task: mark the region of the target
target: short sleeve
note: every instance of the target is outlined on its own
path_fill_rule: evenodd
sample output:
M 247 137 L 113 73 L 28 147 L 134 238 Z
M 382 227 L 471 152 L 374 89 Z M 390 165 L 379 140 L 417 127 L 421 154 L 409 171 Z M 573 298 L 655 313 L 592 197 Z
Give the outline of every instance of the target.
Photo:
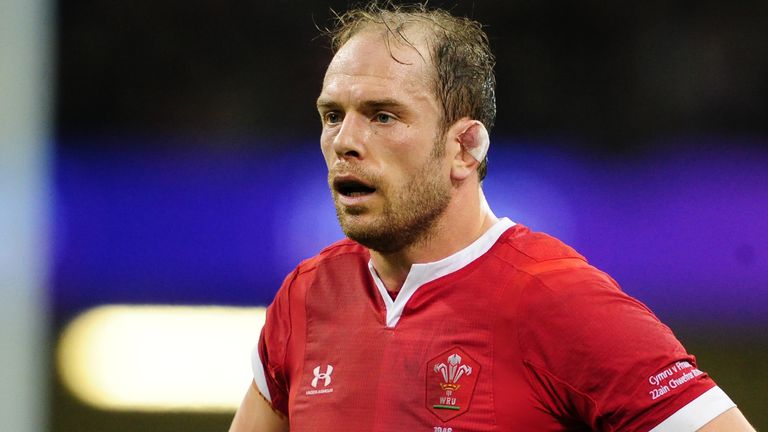
M 292 272 L 286 279 L 267 310 L 265 323 L 262 329 L 258 343 L 252 352 L 252 365 L 255 384 L 262 395 L 271 403 L 273 407 L 288 416 L 288 382 L 286 374 L 287 368 L 285 363 L 287 354 L 288 344 L 292 331 L 291 325 L 290 286 L 293 282 L 296 272 Z
M 660 322 L 643 304 L 623 293 L 609 277 L 590 266 L 534 278 L 526 289 L 520 305 L 521 324 L 519 337 L 528 379 L 541 402 L 555 416 L 568 423 L 576 422 L 601 431 L 648 431 L 661 424 L 712 389 L 719 390 L 707 374 L 698 369 L 695 358 L 688 354 L 669 328 Z M 685 414 L 693 424 L 704 424 L 732 405 L 720 401 L 715 413 L 706 409 Z

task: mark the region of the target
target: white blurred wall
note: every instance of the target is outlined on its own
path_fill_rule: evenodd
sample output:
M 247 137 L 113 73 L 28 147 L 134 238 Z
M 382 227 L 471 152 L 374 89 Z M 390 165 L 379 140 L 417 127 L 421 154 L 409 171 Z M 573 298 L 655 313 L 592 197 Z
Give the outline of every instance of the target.
M 45 288 L 47 277 L 47 212 L 51 198 L 48 184 L 49 130 L 54 73 L 52 37 L 54 33 L 53 4 L 44 0 L 0 0 L 0 431 L 37 432 L 48 429 L 45 387 L 48 350 L 46 343 L 47 320 Z

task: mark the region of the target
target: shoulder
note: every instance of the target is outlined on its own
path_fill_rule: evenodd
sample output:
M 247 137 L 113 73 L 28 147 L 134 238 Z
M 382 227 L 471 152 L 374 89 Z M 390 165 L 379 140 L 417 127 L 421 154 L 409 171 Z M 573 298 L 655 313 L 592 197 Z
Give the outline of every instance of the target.
M 583 332 L 594 334 L 607 323 L 622 324 L 621 336 L 626 336 L 635 325 L 646 330 L 648 326 L 667 330 L 644 304 L 623 292 L 617 282 L 605 272 L 591 265 L 583 256 L 561 241 L 547 234 L 534 232 L 524 228 L 517 233 L 511 232 L 503 239 L 507 245 L 505 253 L 507 259 L 514 262 L 518 282 L 521 288 L 521 295 L 517 312 L 522 319 L 521 326 L 523 333 L 530 331 L 540 337 L 548 334 L 558 339 L 562 338 L 562 331 Z M 604 329 L 603 334 L 611 334 L 611 329 Z
M 519 348 L 532 386 L 551 407 L 571 406 L 584 419 L 592 419 L 597 422 L 612 424 L 615 430 L 649 429 L 647 425 L 659 422 L 715 384 L 696 367 L 695 358 L 689 355 L 671 331 L 644 304 L 623 292 L 610 276 L 589 264 L 583 257 L 558 240 L 542 234 L 530 233 L 508 240 L 517 257 L 521 294 L 515 313 Z M 659 374 L 690 383 L 673 391 L 659 387 L 654 380 Z M 569 415 L 569 409 L 563 409 L 560 415 Z
M 516 225 L 505 233 L 499 240 L 497 248 L 493 251 L 496 258 L 508 264 L 518 275 L 517 281 L 525 287 L 526 295 L 540 296 L 542 301 L 548 297 L 573 294 L 573 290 L 598 285 L 618 289 L 617 284 L 605 273 L 590 265 L 586 258 L 571 247 L 560 240 L 547 234 L 533 231 L 523 225 Z
M 559 239 L 543 233 L 534 232 L 523 226 L 517 225 L 505 233 L 491 252 L 500 265 L 494 271 L 510 275 L 507 287 L 510 308 L 506 312 L 510 320 L 515 321 L 522 342 L 549 337 L 559 341 L 564 331 L 591 331 L 600 325 L 600 321 L 607 318 L 622 321 L 631 316 L 655 327 L 659 321 L 642 303 L 624 293 L 619 286 L 609 275 L 593 266 L 580 254 Z
M 306 285 L 317 277 L 318 273 L 323 273 L 324 270 L 330 270 L 331 274 L 338 267 L 352 268 L 366 267 L 371 255 L 366 248 L 351 240 L 347 239 L 343 239 L 332 244 L 323 249 L 316 255 L 300 262 L 297 266 L 286 278 L 278 294 L 279 295 L 291 286 L 298 284 Z
M 545 233 L 533 231 L 529 228 L 521 224 L 517 224 L 511 228 L 499 239 L 499 243 L 507 247 L 507 253 L 520 255 L 519 259 L 524 257 L 528 260 L 520 260 L 531 264 L 560 259 L 576 259 L 585 260 L 583 256 L 578 253 L 572 248 L 560 240 Z
M 585 258 L 563 242 L 546 234 L 522 231 L 516 237 L 513 233 L 505 238 L 509 250 L 507 254 L 515 261 L 520 296 L 515 311 L 520 347 L 527 361 L 564 376 L 573 376 L 585 364 L 571 363 L 573 353 L 581 353 L 582 360 L 594 364 L 615 360 L 619 356 L 644 350 L 685 354 L 672 332 L 641 302 L 623 292 L 615 280 L 604 272 L 589 264 Z M 625 359 L 629 364 L 640 359 L 636 357 Z
M 318 269 L 341 258 L 351 260 L 357 262 L 361 261 L 367 263 L 370 257 L 368 250 L 359 244 L 349 239 L 343 239 L 332 244 L 322 250 L 316 255 L 300 262 L 293 272 L 297 276 L 301 276 L 305 277 L 309 276 Z
M 366 265 L 368 258 L 368 251 L 357 243 L 345 239 L 328 246 L 316 255 L 303 261 L 292 271 L 286 277 L 267 310 L 265 329 L 266 340 L 274 347 L 282 347 L 286 346 L 295 328 L 300 329 L 304 327 L 307 294 L 319 278 L 333 278 L 337 279 L 345 277 L 337 270 L 323 271 L 329 267 L 333 267 L 337 262 L 343 268 L 359 268 Z M 336 286 L 331 279 L 332 283 L 327 285 Z

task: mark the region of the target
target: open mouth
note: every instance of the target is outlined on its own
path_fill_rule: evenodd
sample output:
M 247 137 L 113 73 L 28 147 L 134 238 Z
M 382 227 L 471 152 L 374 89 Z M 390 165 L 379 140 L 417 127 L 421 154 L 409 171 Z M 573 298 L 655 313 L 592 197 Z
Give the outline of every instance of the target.
M 334 189 L 340 194 L 347 197 L 359 197 L 374 193 L 376 189 L 356 179 L 338 179 L 334 181 Z

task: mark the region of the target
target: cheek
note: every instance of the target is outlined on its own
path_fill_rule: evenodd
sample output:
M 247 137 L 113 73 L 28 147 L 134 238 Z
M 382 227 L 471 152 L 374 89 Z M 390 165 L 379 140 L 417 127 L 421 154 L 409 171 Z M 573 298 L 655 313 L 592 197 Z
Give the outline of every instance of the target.
M 414 182 L 418 180 L 421 176 L 426 175 L 424 165 L 416 163 L 415 159 L 407 159 L 399 158 L 395 160 L 390 160 L 382 164 L 383 170 L 384 185 L 384 190 L 389 192 L 398 191 L 401 193 L 407 193 L 412 186 Z
M 334 157 L 335 153 L 333 149 L 333 137 L 328 134 L 324 132 L 321 134 L 320 143 L 321 151 L 328 167 L 330 168 Z

